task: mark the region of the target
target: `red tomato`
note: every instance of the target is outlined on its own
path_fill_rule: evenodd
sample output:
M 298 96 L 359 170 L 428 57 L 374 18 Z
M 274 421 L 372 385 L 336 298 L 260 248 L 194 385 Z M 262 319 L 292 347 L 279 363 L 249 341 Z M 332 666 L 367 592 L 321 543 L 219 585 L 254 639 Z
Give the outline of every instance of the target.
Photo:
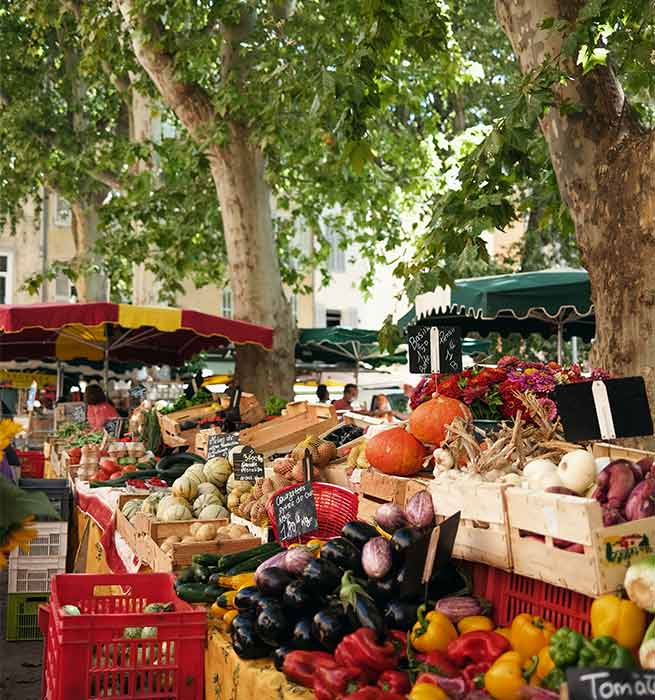
M 95 475 L 93 479 L 95 481 L 106 481 L 109 479 L 109 475 L 105 472 L 103 470 L 99 470 Z
M 72 447 L 68 452 L 69 456 L 71 459 L 76 458 L 80 459 L 82 451 L 80 447 Z
M 102 469 L 109 474 L 117 474 L 121 470 L 121 466 L 113 460 L 103 460 Z

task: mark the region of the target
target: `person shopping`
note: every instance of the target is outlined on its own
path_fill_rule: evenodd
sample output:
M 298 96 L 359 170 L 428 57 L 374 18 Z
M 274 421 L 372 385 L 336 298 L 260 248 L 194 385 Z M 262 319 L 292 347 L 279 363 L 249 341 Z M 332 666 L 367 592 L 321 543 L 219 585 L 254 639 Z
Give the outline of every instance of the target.
M 102 429 L 107 421 L 119 417 L 117 410 L 107 398 L 100 385 L 95 384 L 87 386 L 84 397 L 87 408 L 87 421 L 93 429 L 98 430 Z

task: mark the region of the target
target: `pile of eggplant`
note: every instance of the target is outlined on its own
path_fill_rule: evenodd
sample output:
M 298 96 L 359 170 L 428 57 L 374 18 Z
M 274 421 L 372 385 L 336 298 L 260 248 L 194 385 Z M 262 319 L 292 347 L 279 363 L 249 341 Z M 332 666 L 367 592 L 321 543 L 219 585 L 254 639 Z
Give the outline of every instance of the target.
M 425 586 L 407 585 L 410 576 L 417 583 L 422 571 L 413 571 L 407 554 L 434 526 L 434 513 L 430 495 L 423 491 L 411 499 L 405 511 L 392 504 L 382 505 L 376 516 L 377 527 L 361 521 L 351 521 L 344 526 L 339 537 L 331 539 L 319 549 L 301 545 L 276 554 L 260 565 L 255 574 L 255 586 L 240 589 L 233 602 L 239 613 L 232 623 L 232 642 L 237 655 L 247 659 L 272 656 L 280 669 L 285 656 L 291 649 L 333 651 L 344 637 L 360 627 L 372 628 L 382 641 L 389 630 L 409 630 L 416 623 L 418 606 L 425 601 Z M 434 601 L 463 590 L 467 582 L 454 565 L 450 564 L 434 575 L 427 587 L 427 599 Z

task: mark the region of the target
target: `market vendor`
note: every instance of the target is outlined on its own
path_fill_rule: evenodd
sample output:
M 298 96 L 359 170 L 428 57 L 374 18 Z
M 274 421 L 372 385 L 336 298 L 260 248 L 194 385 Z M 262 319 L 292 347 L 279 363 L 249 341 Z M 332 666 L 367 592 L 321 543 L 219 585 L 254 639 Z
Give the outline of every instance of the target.
M 351 383 L 345 385 L 342 399 L 334 400 L 333 404 L 336 410 L 351 410 L 353 402 L 358 398 L 358 389 L 356 385 Z
M 88 385 L 85 391 L 85 402 L 87 406 L 87 422 L 96 430 L 102 429 L 107 421 L 119 417 L 119 414 L 114 406 L 107 398 L 101 387 L 98 384 Z

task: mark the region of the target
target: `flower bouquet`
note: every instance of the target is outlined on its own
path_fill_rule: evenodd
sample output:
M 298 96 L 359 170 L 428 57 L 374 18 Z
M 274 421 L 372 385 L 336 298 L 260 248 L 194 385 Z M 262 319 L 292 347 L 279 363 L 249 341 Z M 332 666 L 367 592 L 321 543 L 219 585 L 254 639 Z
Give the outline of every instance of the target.
M 554 362 L 526 362 L 512 356 L 505 356 L 493 367 L 476 366 L 456 374 L 446 375 L 436 375 L 438 393 L 460 400 L 469 406 L 475 419 L 499 421 L 514 418 L 523 405 L 516 393 L 532 392 L 545 410 L 549 420 L 554 421 L 557 415 L 557 408 L 552 396 L 556 385 L 610 378 L 608 374 L 600 370 L 593 370 L 590 376 L 583 376 L 579 365 L 562 366 Z M 435 391 L 435 379 L 431 376 L 421 380 L 413 392 L 410 403 L 413 409 L 431 397 Z

